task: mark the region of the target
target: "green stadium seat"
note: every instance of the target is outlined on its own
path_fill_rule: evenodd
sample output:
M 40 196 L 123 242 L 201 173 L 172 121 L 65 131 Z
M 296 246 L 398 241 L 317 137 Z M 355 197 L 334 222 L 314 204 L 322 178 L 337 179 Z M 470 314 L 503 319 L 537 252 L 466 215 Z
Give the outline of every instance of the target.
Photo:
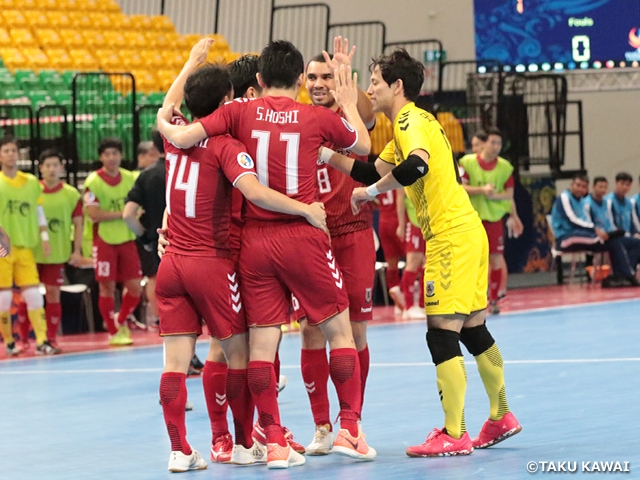
M 97 151 L 98 141 L 98 137 L 91 122 L 82 122 L 75 125 L 77 140 L 77 145 L 78 155 L 80 162 L 88 163 L 98 159 Z
M 54 102 L 50 95 L 48 91 L 44 90 L 32 90 L 28 91 L 27 95 L 31 101 L 32 105 L 34 108 L 41 104 L 50 103 Z
M 149 103 L 148 95 L 146 93 L 140 92 L 136 92 L 136 106 L 144 105 Z M 131 94 L 128 97 L 130 100 Z
M 77 72 L 75 71 L 64 71 L 62 75 L 63 82 L 68 86 L 66 87 L 71 88 L 73 79 Z
M 13 76 L 11 73 L 11 71 L 5 68 L 0 66 L 0 78 L 6 78 L 10 77 L 13 78 Z
M 64 82 L 61 78 L 55 79 L 57 78 L 51 78 L 49 79 L 41 80 L 42 85 L 49 91 L 53 93 L 58 90 L 63 90 L 67 88 L 66 84 Z
M 25 91 L 21 89 L 17 88 L 12 88 L 14 89 L 8 89 L 0 92 L 4 98 L 5 99 L 10 100 L 14 100 L 20 98 L 26 97 L 27 96 Z
M 34 76 L 26 76 L 21 79 L 17 79 L 22 89 L 28 91 L 37 90 L 41 90 L 42 86 L 38 77 Z
M 0 77 L 0 95 L 2 95 L 2 91 L 5 90 L 12 90 L 19 89 L 19 86 L 17 82 L 13 76 L 8 76 L 10 77 Z
M 58 72 L 57 70 L 41 70 L 39 76 L 42 83 L 45 84 L 49 81 L 58 81 L 63 82 L 63 78 L 62 77 Z
M 36 79 L 39 84 L 39 80 L 34 71 L 30 70 L 29 70 L 17 69 L 19 70 L 15 70 L 14 75 L 17 81 L 21 84 L 22 84 L 24 80 L 29 79 Z
M 162 105 L 166 94 L 162 92 L 153 92 L 155 93 L 150 93 L 148 97 L 149 100 L 148 104 Z

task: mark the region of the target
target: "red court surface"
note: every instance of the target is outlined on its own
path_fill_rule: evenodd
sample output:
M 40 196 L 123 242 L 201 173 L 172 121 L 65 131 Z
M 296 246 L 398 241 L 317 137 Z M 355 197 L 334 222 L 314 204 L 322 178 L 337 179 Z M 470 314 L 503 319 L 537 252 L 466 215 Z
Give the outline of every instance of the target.
M 640 288 L 601 289 L 599 285 L 584 284 L 582 285 L 568 285 L 510 290 L 506 298 L 501 301 L 500 306 L 503 315 L 506 319 L 509 313 L 523 312 L 594 303 L 601 303 L 619 300 L 640 299 Z M 115 347 L 109 347 L 106 333 L 58 336 L 58 346 L 63 350 L 63 354 L 74 354 L 113 349 Z M 135 342 L 132 347 L 116 347 L 120 348 L 135 348 L 161 344 L 162 341 L 156 330 L 151 331 L 133 331 L 132 336 Z M 394 307 L 374 307 L 373 325 L 406 322 L 399 316 L 394 316 Z M 29 348 L 23 351 L 16 359 L 34 356 L 35 342 L 32 338 Z M 5 349 L 0 346 L 0 360 L 7 359 Z M 201 341 L 205 341 L 207 337 L 201 337 Z

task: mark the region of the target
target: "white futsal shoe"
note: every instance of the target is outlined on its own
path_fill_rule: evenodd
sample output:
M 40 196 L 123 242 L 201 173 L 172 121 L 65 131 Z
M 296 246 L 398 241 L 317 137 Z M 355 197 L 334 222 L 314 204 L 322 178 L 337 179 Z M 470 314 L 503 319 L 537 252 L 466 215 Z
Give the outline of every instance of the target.
M 191 455 L 187 455 L 180 451 L 172 451 L 170 457 L 168 466 L 168 470 L 172 472 L 186 472 L 190 470 L 202 470 L 207 468 L 208 464 L 200 455 L 196 450 L 192 449 Z
M 408 309 L 403 312 L 403 319 L 408 320 L 422 320 L 426 319 L 426 313 L 424 308 L 414 305 Z
M 238 444 L 234 445 L 231 458 L 231 464 L 244 465 L 265 464 L 267 461 L 267 448 L 263 445 L 254 441 L 254 442 L 251 448 L 246 448 Z
M 306 454 L 311 455 L 328 455 L 331 451 L 334 441 L 334 436 L 329 425 L 317 425 L 316 428 L 313 441 L 306 447 Z

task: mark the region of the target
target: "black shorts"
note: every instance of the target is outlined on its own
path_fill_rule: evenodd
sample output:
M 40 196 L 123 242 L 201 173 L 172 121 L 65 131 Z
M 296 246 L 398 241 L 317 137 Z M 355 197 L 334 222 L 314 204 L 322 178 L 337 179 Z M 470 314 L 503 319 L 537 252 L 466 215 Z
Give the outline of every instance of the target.
M 145 277 L 155 277 L 159 268 L 160 258 L 157 252 L 157 242 L 155 242 L 144 244 L 138 239 L 136 243 L 140 259 L 142 272 Z

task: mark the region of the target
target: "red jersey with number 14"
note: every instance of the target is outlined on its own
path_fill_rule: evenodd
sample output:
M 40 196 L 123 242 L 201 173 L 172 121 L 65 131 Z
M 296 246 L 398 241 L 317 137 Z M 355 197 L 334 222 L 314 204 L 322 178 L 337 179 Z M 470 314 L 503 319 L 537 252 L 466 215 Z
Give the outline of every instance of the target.
M 357 142 L 358 138 L 355 130 L 348 122 L 326 107 L 317 107 L 298 103 L 287 97 L 274 97 L 268 96 L 257 100 L 237 99 L 222 106 L 212 114 L 200 120 L 207 134 L 213 136 L 228 133 L 245 144 L 250 155 L 255 159 L 258 178 L 262 184 L 303 203 L 310 204 L 318 199 L 317 163 L 319 146 L 330 142 L 338 148 L 351 149 Z M 265 210 L 249 202 L 245 202 L 245 219 L 268 221 L 292 219 L 289 215 Z
M 231 198 L 233 186 L 240 177 L 247 174 L 255 175 L 254 162 L 240 142 L 226 135 L 208 138 L 188 149 L 179 149 L 164 139 L 167 178 L 166 183 L 166 201 L 168 217 L 168 239 L 170 243 L 166 250 L 170 253 L 193 256 L 216 256 L 229 258 L 229 230 L 231 211 Z M 185 118 L 179 115 L 174 115 L 170 123 L 180 125 L 188 124 Z

